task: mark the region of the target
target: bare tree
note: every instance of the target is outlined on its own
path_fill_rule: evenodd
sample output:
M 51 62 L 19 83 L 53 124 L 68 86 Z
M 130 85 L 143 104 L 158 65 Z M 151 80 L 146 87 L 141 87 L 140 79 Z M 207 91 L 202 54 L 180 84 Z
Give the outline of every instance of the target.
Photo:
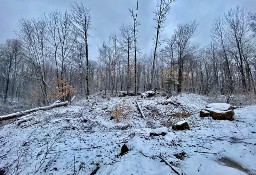
M 5 75 L 4 91 L 3 98 L 4 103 L 6 103 L 8 98 L 8 93 L 10 89 L 10 80 L 13 73 L 13 77 L 14 81 L 16 81 L 17 67 L 18 57 L 21 53 L 21 45 L 20 41 L 16 39 L 11 39 L 13 40 L 7 40 L 5 47 L 2 48 L 2 56 L 5 61 L 6 62 L 2 64 L 4 65 L 8 65 L 5 68 L 5 72 L 2 73 Z M 14 85 L 16 83 L 14 82 L 13 82 Z M 13 91 L 12 93 L 14 93 Z
M 89 52 L 88 44 L 89 32 L 91 25 L 91 21 L 90 10 L 83 5 L 82 3 L 78 4 L 79 3 L 74 3 L 74 5 L 72 7 L 73 18 L 74 24 L 77 30 L 78 35 L 81 39 L 85 47 L 86 65 L 86 78 L 85 76 L 86 82 L 86 97 L 88 100 L 89 92 Z
M 155 75 L 155 67 L 157 56 L 157 49 L 160 43 L 159 44 L 159 39 L 161 31 L 162 31 L 163 25 L 166 20 L 167 15 L 170 9 L 170 7 L 171 3 L 175 0 L 158 0 L 157 9 L 158 7 L 157 11 L 155 11 L 156 31 L 155 42 L 154 46 L 153 63 L 151 75 L 151 83 L 150 87 L 151 89 L 153 85 L 154 87 Z
M 175 40 L 177 53 L 178 59 L 178 82 L 177 91 L 179 94 L 182 90 L 183 76 L 184 67 L 184 64 L 188 49 L 189 49 L 190 43 L 191 38 L 194 36 L 197 26 L 197 25 L 195 21 L 191 23 L 187 23 L 182 25 L 178 25 L 178 28 L 175 32 Z
M 246 21 L 246 17 L 244 11 L 245 10 L 238 7 L 234 10 L 232 9 L 226 14 L 225 15 L 225 20 L 228 26 L 228 31 L 230 35 L 229 34 L 229 39 L 234 47 L 235 48 L 234 53 L 234 55 L 238 63 L 239 70 L 241 74 L 242 83 L 244 91 L 250 90 L 248 88 L 248 86 L 246 81 L 245 68 L 245 62 L 247 62 L 244 51 L 245 45 L 247 41 L 246 40 L 246 36 L 249 29 L 248 27 L 248 23 Z
M 219 19 L 215 22 L 212 32 L 212 38 L 214 42 L 219 48 L 221 51 L 221 55 L 224 59 L 224 65 L 225 67 L 224 72 L 225 70 L 228 78 L 228 91 L 231 95 L 233 93 L 234 89 L 234 85 L 232 77 L 232 75 L 230 67 L 230 60 L 228 56 L 228 49 L 226 44 L 225 44 L 227 41 L 226 35 L 223 27 L 223 21 Z
M 122 40 L 123 50 L 126 52 L 127 56 L 127 70 L 126 74 L 127 74 L 126 86 L 127 94 L 129 94 L 129 92 L 131 85 L 130 64 L 130 54 L 132 39 L 132 27 L 128 25 L 126 26 L 127 25 L 122 25 L 121 30 L 120 28 L 121 32 Z
M 57 80 L 60 79 L 59 76 L 59 59 L 58 52 L 60 44 L 60 41 L 58 31 L 60 30 L 59 27 L 61 13 L 56 11 L 51 13 L 50 12 L 49 16 L 45 17 L 47 22 L 48 35 L 49 49 L 50 56 L 53 57 L 55 66 L 55 72 Z M 50 18 L 47 18 L 48 17 Z
M 38 101 L 43 103 L 44 105 L 48 103 L 48 99 L 47 84 L 46 80 L 47 76 L 46 69 L 46 56 L 47 52 L 46 41 L 46 24 L 44 20 L 26 20 L 24 19 L 20 21 L 21 26 L 20 37 L 20 38 L 22 42 L 24 50 L 25 50 L 25 54 L 28 59 L 33 66 L 36 76 L 40 83 L 41 94 L 43 99 Z
M 132 18 L 133 20 L 133 32 L 134 48 L 134 92 L 136 96 L 137 93 L 137 89 L 138 91 L 137 85 L 138 87 L 137 82 L 137 50 L 138 52 L 137 43 L 137 32 L 138 32 L 137 28 L 139 24 L 138 21 L 138 6 L 139 8 L 138 4 L 138 0 L 137 1 L 137 5 L 136 10 L 131 9 L 129 10 Z

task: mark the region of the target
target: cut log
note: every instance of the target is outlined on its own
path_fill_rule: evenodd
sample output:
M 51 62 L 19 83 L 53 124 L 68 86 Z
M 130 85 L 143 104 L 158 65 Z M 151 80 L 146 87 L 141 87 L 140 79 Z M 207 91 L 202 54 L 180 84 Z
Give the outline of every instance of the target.
M 18 112 L 6 115 L 0 116 L 0 121 L 7 120 L 11 119 L 16 118 L 27 115 L 34 112 L 38 111 L 43 110 L 43 111 L 52 109 L 57 107 L 66 106 L 68 105 L 68 101 L 64 102 L 54 103 L 52 105 L 46 106 L 35 108 L 28 110 Z
M 144 114 L 138 102 L 136 101 L 138 111 L 140 112 L 142 118 L 145 118 Z
M 168 130 L 168 128 L 164 127 L 160 128 L 153 129 L 151 130 L 149 136 L 153 137 L 152 136 L 154 137 L 155 136 L 165 136 L 167 134 Z
M 229 111 L 222 112 L 218 112 L 212 111 L 210 112 L 213 119 L 216 120 L 232 120 L 230 121 L 234 120 L 234 111 L 232 110 L 227 110 Z
M 154 91 L 147 91 L 143 93 L 141 93 L 141 98 L 148 98 L 152 97 L 156 95 L 156 92 Z
M 127 92 L 128 91 L 119 91 L 118 93 L 118 97 L 124 97 L 128 95 Z
M 210 103 L 212 104 L 208 104 L 204 110 L 200 111 L 200 117 L 204 117 L 211 116 L 213 119 L 218 120 L 234 120 L 234 111 L 231 105 L 226 103 Z
M 189 125 L 187 121 L 180 121 L 178 122 L 174 125 L 172 127 L 173 130 L 187 130 L 188 129 L 189 130 L 190 129 Z

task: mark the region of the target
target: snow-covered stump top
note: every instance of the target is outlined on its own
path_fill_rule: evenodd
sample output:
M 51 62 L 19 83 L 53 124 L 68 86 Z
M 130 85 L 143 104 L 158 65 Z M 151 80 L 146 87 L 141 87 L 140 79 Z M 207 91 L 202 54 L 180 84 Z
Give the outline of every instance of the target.
M 210 110 L 218 112 L 219 111 L 226 111 L 231 109 L 231 105 L 226 103 L 210 103 L 212 104 L 208 104 L 206 107 L 207 110 Z
M 212 104 L 208 104 L 205 109 L 200 111 L 200 117 L 205 117 L 210 116 L 214 119 L 219 120 L 234 120 L 234 112 L 231 105 L 226 103 L 210 103 Z

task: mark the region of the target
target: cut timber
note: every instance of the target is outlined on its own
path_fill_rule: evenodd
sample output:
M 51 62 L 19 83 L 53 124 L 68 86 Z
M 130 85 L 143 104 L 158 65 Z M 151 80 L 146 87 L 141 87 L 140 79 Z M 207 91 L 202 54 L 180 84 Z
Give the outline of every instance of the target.
M 144 114 L 138 102 L 136 100 L 137 107 L 140 113 L 142 118 L 145 118 Z
M 188 129 L 189 130 L 190 129 L 189 125 L 187 121 L 180 121 L 178 122 L 174 125 L 172 127 L 173 130 L 184 130 Z
M 20 117 L 26 115 L 27 115 L 34 112 L 41 110 L 46 111 L 44 110 L 49 110 L 57 107 L 66 106 L 68 105 L 68 101 L 64 102 L 56 103 L 51 104 L 53 105 L 46 106 L 35 108 L 28 110 L 23 111 L 10 114 L 6 115 L 0 116 L 0 121 L 7 120 Z
M 124 97 L 128 95 L 127 91 L 119 91 L 118 93 L 118 97 Z
M 204 110 L 200 111 L 200 117 L 204 117 L 211 116 L 213 119 L 218 120 L 234 120 L 234 111 L 231 105 L 226 103 L 210 103 L 212 104 L 208 104 Z
M 156 95 L 156 92 L 154 91 L 147 91 L 143 93 L 141 93 L 141 98 L 148 98 L 152 97 Z

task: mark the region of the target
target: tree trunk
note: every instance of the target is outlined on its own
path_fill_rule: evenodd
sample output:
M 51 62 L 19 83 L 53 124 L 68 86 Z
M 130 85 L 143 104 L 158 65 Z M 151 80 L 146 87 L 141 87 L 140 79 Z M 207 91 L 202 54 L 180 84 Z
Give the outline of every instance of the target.
M 10 58 L 8 67 L 7 72 L 7 76 L 5 89 L 4 94 L 4 103 L 6 103 L 7 102 L 8 92 L 10 80 L 10 76 L 12 64 L 12 58 Z
M 137 94 L 137 48 L 136 41 L 137 43 L 136 38 L 136 18 L 134 21 L 134 32 L 133 30 L 134 34 L 134 46 L 135 44 L 134 49 L 134 53 L 135 51 L 134 56 L 134 61 L 135 61 L 134 65 L 135 63 L 134 68 L 135 69 L 134 72 L 135 70 L 134 75 L 135 73 L 134 78 L 134 84 L 135 82 L 134 87 L 134 92 L 136 96 Z
M 127 55 L 127 94 L 129 94 L 130 84 L 130 39 L 128 36 L 128 40 Z
M 86 99 L 88 99 L 89 93 L 89 64 L 88 49 L 88 45 L 87 38 L 86 39 L 86 44 L 85 42 L 86 48 Z M 87 35 L 85 36 L 87 37 Z
M 180 93 L 181 93 L 182 89 L 183 77 L 183 57 L 182 59 L 181 53 L 179 54 L 178 63 L 179 68 L 178 73 L 178 79 L 177 92 Z
M 156 34 L 156 38 L 154 50 L 153 59 L 153 64 L 152 68 L 151 77 L 150 89 L 152 89 L 155 85 L 154 86 L 155 80 L 155 68 L 156 60 L 157 52 L 158 42 L 160 30 L 160 25 L 159 21 L 160 19 L 158 19 L 157 30 Z M 160 18 L 160 16 L 158 17 Z

